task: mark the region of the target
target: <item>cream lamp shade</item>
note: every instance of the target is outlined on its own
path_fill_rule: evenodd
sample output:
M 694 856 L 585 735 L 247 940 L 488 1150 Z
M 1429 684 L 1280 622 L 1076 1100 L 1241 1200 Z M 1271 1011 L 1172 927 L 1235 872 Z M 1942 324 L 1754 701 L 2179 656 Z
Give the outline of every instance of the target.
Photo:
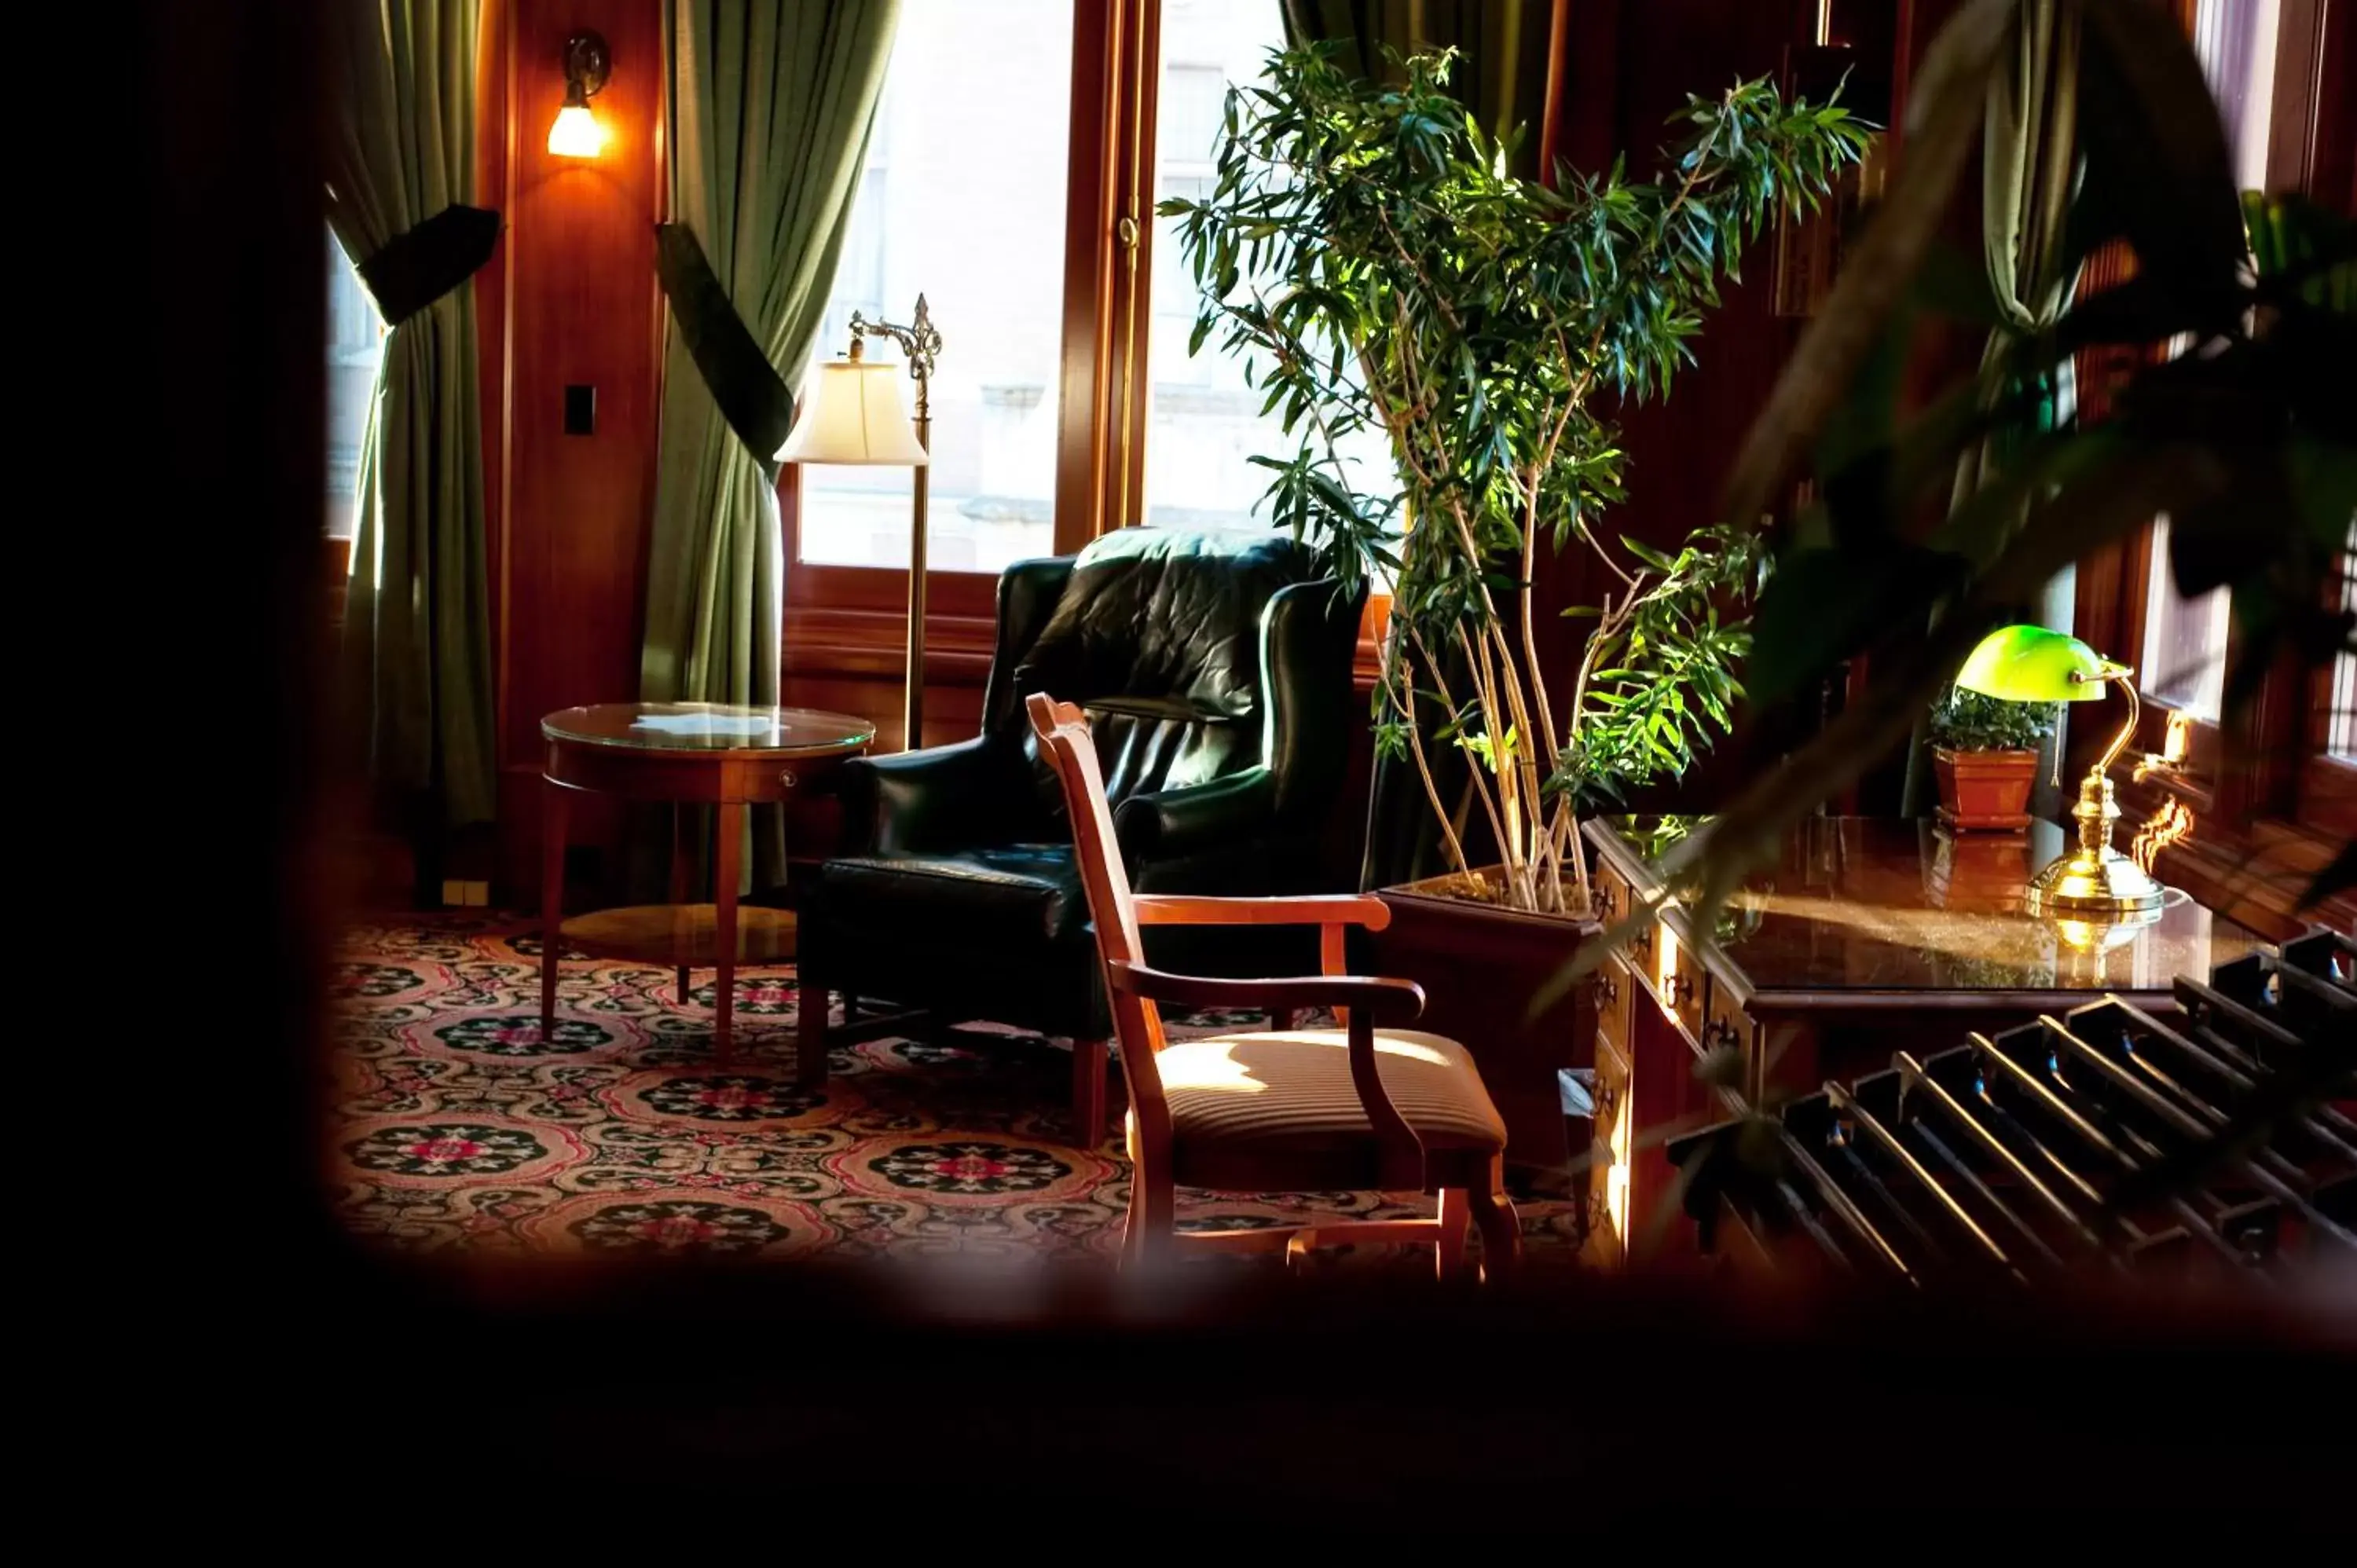
M 899 387 L 902 367 L 893 362 L 871 362 L 856 356 L 826 360 L 814 365 L 805 379 L 799 416 L 775 458 L 778 462 L 855 466 L 925 466 L 930 456 L 917 437 L 903 406 Z

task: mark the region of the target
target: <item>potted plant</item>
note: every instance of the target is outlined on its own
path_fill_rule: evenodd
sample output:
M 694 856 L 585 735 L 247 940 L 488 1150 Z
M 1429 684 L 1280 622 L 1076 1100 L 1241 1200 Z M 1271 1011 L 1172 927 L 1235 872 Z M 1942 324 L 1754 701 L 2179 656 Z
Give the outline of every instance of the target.
M 1939 821 L 1953 831 L 2020 832 L 2030 824 L 2028 801 L 2039 768 L 2039 746 L 2055 732 L 2056 714 L 2054 704 L 2008 701 L 1951 686 L 1932 710 L 1929 725 L 1940 796 Z
M 1415 768 L 1445 843 L 1449 875 L 1401 895 L 1383 961 L 1426 983 L 1434 1025 L 1505 1051 L 1501 1034 L 1540 1038 L 1544 1072 L 1483 1060 L 1494 1093 L 1562 1133 L 1553 1065 L 1587 1052 L 1585 1021 L 1530 1020 L 1529 1004 L 1596 918 L 1578 816 L 1639 785 L 1683 773 L 1710 732 L 1728 727 L 1762 550 L 1749 531 L 1706 526 L 1669 551 L 1609 536 L 1603 515 L 1623 494 L 1623 456 L 1606 411 L 1615 401 L 1663 395 L 1740 250 L 1773 218 L 1813 208 L 1871 134 L 1838 107 L 1786 101 L 1764 80 L 1690 102 L 1660 184 L 1559 171 L 1555 188 L 1507 175 L 1505 152 L 1446 91 L 1454 51 L 1392 59 L 1401 81 L 1382 85 L 1344 70 L 1329 43 L 1276 53 L 1259 85 L 1229 92 L 1214 188 L 1204 199 L 1165 201 L 1201 296 L 1190 349 L 1217 336 L 1281 417 L 1292 449 L 1260 456 L 1273 521 L 1320 545 L 1346 589 L 1385 581 L 1393 596 L 1372 714 L 1379 751 Z M 1600 605 L 1559 609 L 1594 623 L 1577 666 L 1552 686 L 1537 658 L 1532 568 L 1542 542 L 1594 552 L 1611 585 Z M 1493 863 L 1472 865 L 1432 768 L 1437 746 L 1462 751 Z M 1388 450 L 1388 464 L 1355 463 L 1346 455 L 1373 438 Z M 1459 993 L 1483 1016 L 1451 1019 Z M 1431 944 L 1402 962 L 1399 943 Z

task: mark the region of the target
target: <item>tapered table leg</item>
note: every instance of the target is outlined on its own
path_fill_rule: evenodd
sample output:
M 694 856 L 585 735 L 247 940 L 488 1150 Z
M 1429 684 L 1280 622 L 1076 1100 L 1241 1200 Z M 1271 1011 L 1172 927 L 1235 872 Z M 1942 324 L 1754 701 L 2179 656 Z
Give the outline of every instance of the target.
M 672 808 L 673 827 L 670 884 L 670 901 L 674 907 L 688 903 L 690 855 L 690 842 L 686 825 L 691 807 L 676 803 Z M 688 1003 L 692 974 L 689 967 L 683 965 L 676 968 L 676 1001 L 683 1007 Z
M 746 808 L 742 802 L 726 802 L 718 807 L 714 880 L 717 972 L 716 987 L 715 1036 L 716 1056 L 725 1066 L 731 1051 L 735 975 L 737 953 L 737 891 Z
M 544 779 L 542 925 L 541 1038 L 544 1042 L 553 1037 L 559 968 L 558 954 L 562 940 L 563 908 L 569 790 L 565 787 Z

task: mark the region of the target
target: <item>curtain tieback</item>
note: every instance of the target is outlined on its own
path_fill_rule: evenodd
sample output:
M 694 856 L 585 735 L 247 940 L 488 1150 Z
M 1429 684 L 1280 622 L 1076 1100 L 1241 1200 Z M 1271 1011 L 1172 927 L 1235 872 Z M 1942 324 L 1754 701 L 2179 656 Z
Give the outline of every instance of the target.
M 772 484 L 780 469 L 773 455 L 781 447 L 794 420 L 791 393 L 715 276 L 698 240 L 686 225 L 673 222 L 657 225 L 656 270 L 683 339 L 721 414 Z
M 399 326 L 468 280 L 490 258 L 502 226 L 499 211 L 454 203 L 386 243 L 355 268 L 388 328 Z

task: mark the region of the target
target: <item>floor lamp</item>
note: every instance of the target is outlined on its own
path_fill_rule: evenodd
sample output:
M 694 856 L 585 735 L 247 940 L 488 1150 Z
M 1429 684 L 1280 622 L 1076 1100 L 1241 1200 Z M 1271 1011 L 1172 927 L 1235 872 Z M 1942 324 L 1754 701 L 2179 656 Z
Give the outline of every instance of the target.
M 800 417 L 776 458 L 780 462 L 858 466 L 908 466 L 913 467 L 904 709 L 904 749 L 920 746 L 923 707 L 930 448 L 930 381 L 942 341 L 920 294 L 909 326 L 869 320 L 856 312 L 849 322 L 852 336 L 847 357 L 816 364 L 804 384 Z M 900 347 L 915 387 L 914 423 L 902 411 L 894 365 L 864 359 L 864 338 L 886 337 Z

